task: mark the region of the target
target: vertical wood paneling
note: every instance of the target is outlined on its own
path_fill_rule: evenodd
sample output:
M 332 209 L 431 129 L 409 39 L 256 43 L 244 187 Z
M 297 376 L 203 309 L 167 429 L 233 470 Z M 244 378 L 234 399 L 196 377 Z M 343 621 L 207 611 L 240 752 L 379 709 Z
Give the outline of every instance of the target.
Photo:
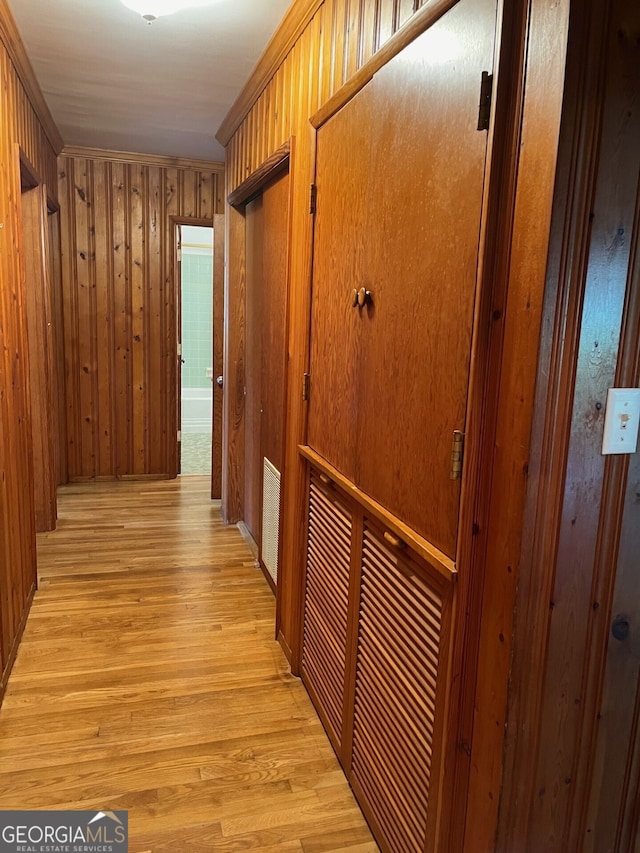
M 49 227 L 49 253 L 51 268 L 50 274 L 51 282 L 52 321 L 55 332 L 54 339 L 54 391 L 56 402 L 56 468 L 58 485 L 68 482 L 67 456 L 65 374 L 64 369 L 64 325 L 62 283 L 60 216 L 60 215 L 58 210 L 48 215 Z
M 69 478 L 73 480 L 99 477 L 174 476 L 176 463 L 175 360 L 176 327 L 172 253 L 174 236 L 171 217 L 210 219 L 221 210 L 221 174 L 210 170 L 166 166 L 153 162 L 129 162 L 72 155 L 61 159 L 60 164 L 67 412 Z
M 0 699 L 3 692 L 36 581 L 36 563 L 32 440 L 24 253 L 20 204 L 20 170 L 18 148 L 22 148 L 26 158 L 46 183 L 48 194 L 54 201 L 57 197 L 56 158 L 4 46 L 0 43 L 0 385 Z
M 612 386 L 637 387 L 640 380 L 639 333 L 640 159 L 637 141 L 640 131 L 638 102 L 640 10 L 634 0 L 594 0 L 585 4 L 570 33 L 569 59 L 545 310 L 545 332 L 539 366 L 529 500 L 523 557 L 523 586 L 518 590 L 513 684 L 511 690 L 504 799 L 497 850 L 508 853 L 513 850 L 628 851 L 638 848 L 638 639 L 640 612 L 638 589 L 638 456 L 601 456 L 607 389 Z M 613 623 L 622 616 L 629 634 L 619 639 L 612 633 Z
M 45 189 L 42 185 L 22 193 L 21 202 L 25 267 L 26 303 L 29 348 L 30 392 L 35 499 L 36 528 L 38 532 L 50 531 L 55 528 L 57 514 L 56 501 L 55 442 L 53 367 L 53 338 L 51 318 L 51 289 L 47 234 Z

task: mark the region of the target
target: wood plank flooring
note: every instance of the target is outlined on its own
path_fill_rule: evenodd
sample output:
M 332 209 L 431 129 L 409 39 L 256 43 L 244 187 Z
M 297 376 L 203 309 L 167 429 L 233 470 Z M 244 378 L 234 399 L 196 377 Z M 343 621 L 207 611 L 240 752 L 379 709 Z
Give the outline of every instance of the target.
M 0 714 L 0 808 L 41 809 L 129 809 L 130 853 L 204 853 L 224 851 L 260 851 L 264 853 L 375 853 L 377 849 L 302 684 L 292 676 L 274 634 L 274 598 L 236 527 L 223 527 L 217 507 L 208 500 L 208 478 L 187 477 L 172 481 L 83 484 L 60 488 L 58 530 L 38 537 L 40 583 Z

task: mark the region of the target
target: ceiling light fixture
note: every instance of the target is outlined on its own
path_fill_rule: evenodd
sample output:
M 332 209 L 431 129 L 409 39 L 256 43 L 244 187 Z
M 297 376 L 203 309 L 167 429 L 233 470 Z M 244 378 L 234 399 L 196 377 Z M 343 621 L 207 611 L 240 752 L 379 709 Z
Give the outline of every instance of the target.
M 120 0 L 126 7 L 138 13 L 150 24 L 162 16 L 170 15 L 189 7 L 210 5 L 212 0 Z

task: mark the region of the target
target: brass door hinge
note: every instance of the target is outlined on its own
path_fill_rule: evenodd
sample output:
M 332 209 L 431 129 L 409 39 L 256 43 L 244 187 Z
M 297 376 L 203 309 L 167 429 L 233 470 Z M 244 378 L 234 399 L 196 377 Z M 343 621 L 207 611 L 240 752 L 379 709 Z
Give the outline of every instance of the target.
M 303 390 L 302 397 L 303 401 L 308 401 L 310 393 L 310 373 L 304 373 L 303 378 Z
M 317 184 L 311 184 L 310 187 L 309 214 L 315 215 L 317 206 Z
M 489 130 L 492 97 L 492 93 L 493 75 L 486 71 L 482 72 L 480 97 L 477 129 L 480 131 Z
M 450 479 L 454 480 L 461 479 L 462 474 L 462 470 L 464 450 L 464 443 L 465 435 L 462 431 L 454 430 L 453 437 L 451 459 L 451 466 Z

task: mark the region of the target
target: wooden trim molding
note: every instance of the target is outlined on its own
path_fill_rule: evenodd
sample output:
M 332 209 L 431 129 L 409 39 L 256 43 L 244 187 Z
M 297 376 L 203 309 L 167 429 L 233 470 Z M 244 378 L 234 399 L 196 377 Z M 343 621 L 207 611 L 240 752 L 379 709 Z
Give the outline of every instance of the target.
M 36 583 L 32 584 L 25 606 L 24 611 L 5 666 L 4 671 L 0 673 L 0 706 L 1 706 L 8 683 L 9 679 L 26 625 L 37 587 Z
M 81 159 L 102 160 L 112 162 L 130 164 L 138 164 L 163 168 L 172 168 L 224 174 L 225 166 L 224 162 L 202 160 L 147 154 L 141 154 L 130 152 L 114 151 L 105 149 L 65 146 L 61 152 L 61 156 Z
M 365 508 L 367 512 L 388 528 L 415 551 L 447 581 L 456 581 L 457 571 L 455 563 L 431 544 L 428 540 L 418 534 L 362 491 L 310 447 L 301 445 L 298 449 L 300 454 L 324 475 L 339 486 L 347 494 Z
M 376 73 L 455 5 L 459 0 L 427 0 L 420 10 L 416 13 L 341 87 L 335 93 L 310 119 L 311 124 L 317 129 L 335 114 L 371 80 Z
M 280 172 L 286 168 L 291 153 L 292 141 L 288 140 L 268 158 L 244 181 L 228 196 L 228 203 L 235 207 L 241 206 L 251 200 L 252 196 L 258 193 L 263 186 Z
M 223 121 L 216 135 L 217 140 L 226 147 L 255 102 L 276 72 L 322 4 L 325 0 L 296 0 L 292 4 L 258 62 L 248 81 Z
M 28 97 L 43 127 L 45 133 L 57 156 L 65 144 L 50 112 L 21 38 L 16 24 L 6 0 L 0 0 L 0 39 L 5 47 Z

